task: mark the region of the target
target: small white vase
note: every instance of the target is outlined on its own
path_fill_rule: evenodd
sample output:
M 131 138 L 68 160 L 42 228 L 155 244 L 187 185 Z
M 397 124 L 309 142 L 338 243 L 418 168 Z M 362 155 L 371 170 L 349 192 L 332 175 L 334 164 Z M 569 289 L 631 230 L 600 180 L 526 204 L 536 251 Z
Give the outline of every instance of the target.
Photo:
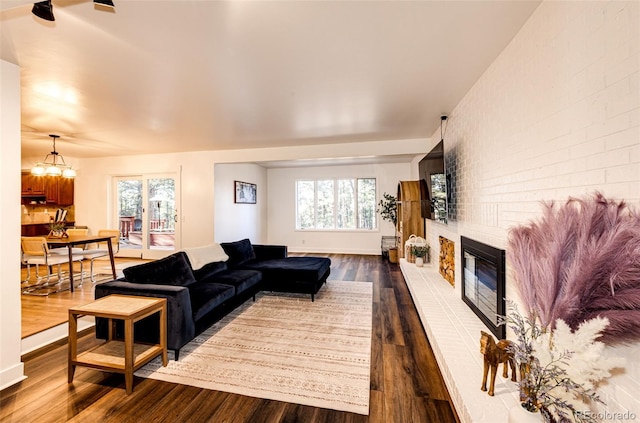
M 521 404 L 517 404 L 510 408 L 509 412 L 508 421 L 510 423 L 539 423 L 543 422 L 543 418 L 541 412 L 531 412 L 524 408 Z
M 418 267 L 423 267 L 424 262 L 423 257 L 416 257 L 415 261 L 415 265 Z

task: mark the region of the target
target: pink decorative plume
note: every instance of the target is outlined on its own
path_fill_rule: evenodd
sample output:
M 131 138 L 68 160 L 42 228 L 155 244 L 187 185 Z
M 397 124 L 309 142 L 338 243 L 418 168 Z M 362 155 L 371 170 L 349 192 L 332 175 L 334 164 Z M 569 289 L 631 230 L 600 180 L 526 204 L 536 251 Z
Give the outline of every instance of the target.
M 580 199 L 571 197 L 565 204 L 558 206 L 554 202 L 544 203 L 543 217 L 538 221 L 514 228 L 510 232 L 507 255 L 515 274 L 516 285 L 529 313 L 538 317 L 543 327 L 553 328 L 556 319 L 563 319 L 574 331 L 581 322 L 598 316 L 608 318 L 610 323 L 604 332 L 601 340 L 608 344 L 640 340 L 640 214 L 620 202 L 606 199 L 597 191 L 593 196 Z

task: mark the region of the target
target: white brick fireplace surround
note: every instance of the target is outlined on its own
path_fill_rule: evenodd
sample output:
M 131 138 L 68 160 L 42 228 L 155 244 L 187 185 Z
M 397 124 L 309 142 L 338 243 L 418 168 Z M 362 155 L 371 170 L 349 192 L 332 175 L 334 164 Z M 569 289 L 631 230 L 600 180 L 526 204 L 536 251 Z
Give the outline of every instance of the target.
M 443 376 L 461 422 L 468 423 L 507 423 L 509 409 L 518 403 L 518 391 L 516 383 L 502 377 L 502 366 L 500 366 L 496 380 L 494 397 L 490 397 L 487 393 L 480 390 L 483 368 L 483 357 L 480 351 L 480 330 L 487 330 L 485 326 L 460 297 L 460 292 L 454 288 L 440 276 L 436 266 L 430 265 L 420 268 L 401 258 L 400 267 Z M 599 393 L 607 405 L 597 407 L 603 417 L 598 421 L 622 423 L 640 422 L 640 410 L 636 396 L 636 381 L 629 380 L 628 375 L 618 375 L 609 379 L 609 383 L 601 387 Z M 629 346 L 610 349 L 609 353 L 616 356 L 631 357 L 635 346 Z M 640 361 L 627 358 L 626 373 L 636 374 Z M 625 417 L 616 419 L 616 414 Z
M 495 395 L 492 397 L 480 390 L 483 368 L 483 357 L 480 351 L 480 330 L 488 331 L 485 326 L 459 296 L 459 292 L 455 290 L 439 274 L 436 267 L 428 266 L 419 268 L 401 258 L 400 266 L 441 371 L 461 422 L 490 423 L 507 422 L 509 409 L 518 403 L 518 391 L 516 383 L 502 377 L 502 366 L 500 366 L 495 386 Z
M 454 109 L 449 111 L 444 141 L 448 172 L 452 175 L 452 214 L 447 225 L 426 219 L 425 236 L 435 258 L 439 253 L 439 235 L 452 240 L 456 249 L 455 269 L 461 269 L 460 237 L 465 236 L 507 250 L 509 229 L 542 217 L 540 202 L 553 200 L 563 203 L 570 196 L 581 197 L 599 190 L 608 198 L 625 201 L 636 209 L 640 207 L 640 0 L 628 1 L 543 1 L 518 33 Z M 461 300 L 461 274 L 457 270 L 454 289 L 433 269 L 420 270 L 408 263 L 400 264 L 462 421 L 506 422 L 506 418 L 492 417 L 488 413 L 503 413 L 511 399 L 505 390 L 514 389 L 499 376 L 494 399 L 479 390 L 482 374 L 479 338 L 482 324 Z M 627 359 L 623 374 L 617 374 L 600 388 L 608 412 L 627 410 L 635 414 L 635 419 L 602 418 L 602 422 L 640 422 L 640 346 L 639 342 L 610 351 Z M 506 297 L 518 302 L 513 276 L 507 272 Z M 432 134 L 433 143 L 440 139 L 440 131 Z M 413 177 L 418 177 L 418 164 L 416 160 Z

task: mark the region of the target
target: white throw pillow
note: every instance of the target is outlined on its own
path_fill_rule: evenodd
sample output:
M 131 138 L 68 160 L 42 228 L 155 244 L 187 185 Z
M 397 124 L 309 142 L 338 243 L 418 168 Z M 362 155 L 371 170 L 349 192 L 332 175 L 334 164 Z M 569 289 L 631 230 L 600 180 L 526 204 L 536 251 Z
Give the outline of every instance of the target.
M 201 247 L 187 248 L 183 250 L 187 255 L 194 271 L 199 269 L 209 263 L 216 262 L 226 261 L 230 258 L 226 254 L 218 242 Z

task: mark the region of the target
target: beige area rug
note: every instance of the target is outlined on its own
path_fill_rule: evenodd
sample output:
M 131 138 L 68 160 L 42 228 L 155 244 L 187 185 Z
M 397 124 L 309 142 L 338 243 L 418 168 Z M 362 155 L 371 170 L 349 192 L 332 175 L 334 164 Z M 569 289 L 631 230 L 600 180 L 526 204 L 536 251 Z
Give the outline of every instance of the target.
M 162 367 L 159 357 L 137 371 L 137 376 L 268 399 L 351 412 L 367 415 L 369 410 L 371 335 L 372 327 L 372 282 L 358 282 L 328 281 L 320 290 L 312 303 L 309 295 L 263 292 L 258 294 L 255 303 L 249 300 L 180 350 L 180 361 L 170 360 L 168 367 Z

